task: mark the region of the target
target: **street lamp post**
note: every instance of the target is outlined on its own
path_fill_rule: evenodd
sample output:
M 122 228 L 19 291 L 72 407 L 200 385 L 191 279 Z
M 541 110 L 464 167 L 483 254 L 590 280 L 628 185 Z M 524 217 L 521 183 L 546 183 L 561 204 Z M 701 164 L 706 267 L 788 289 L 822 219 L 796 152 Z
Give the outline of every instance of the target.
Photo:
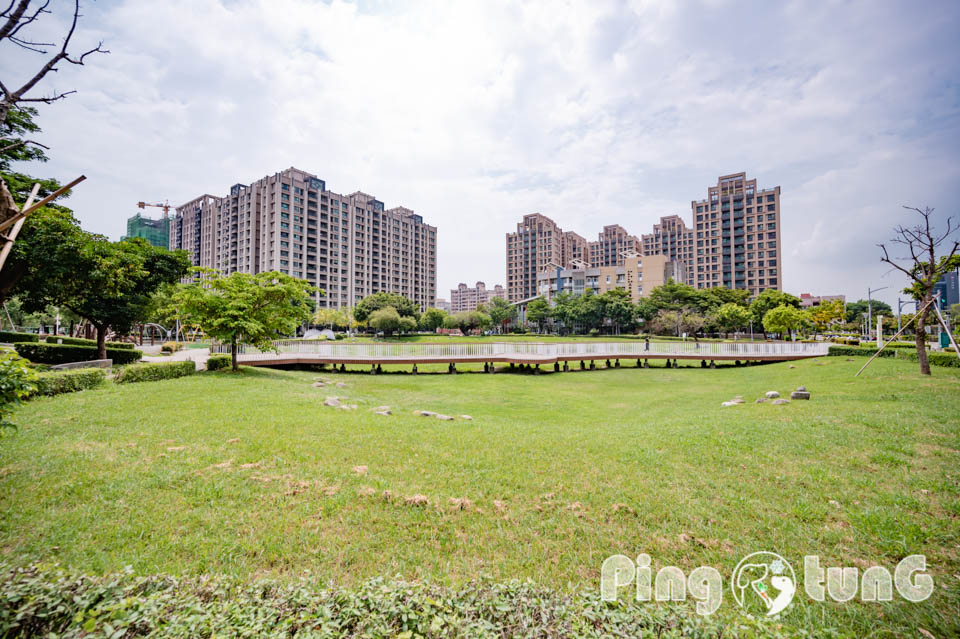
M 890 286 L 880 287 L 881 288 L 871 289 L 868 286 L 868 319 L 866 329 L 866 333 L 867 339 L 869 339 L 872 326 L 872 305 L 871 294 L 885 289 Z

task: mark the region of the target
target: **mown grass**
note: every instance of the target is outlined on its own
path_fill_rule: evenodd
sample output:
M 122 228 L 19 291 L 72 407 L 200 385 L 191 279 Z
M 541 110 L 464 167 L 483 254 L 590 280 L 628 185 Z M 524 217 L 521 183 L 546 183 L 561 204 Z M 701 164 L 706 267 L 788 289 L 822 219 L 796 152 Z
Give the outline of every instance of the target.
M 21 430 L 0 443 L 0 542 L 6 562 L 49 560 L 99 574 L 131 565 L 137 573 L 224 574 L 242 578 L 312 575 L 326 584 L 351 585 L 378 575 L 456 585 L 482 575 L 499 581 L 523 577 L 560 590 L 598 586 L 601 563 L 610 554 L 649 553 L 658 567 L 715 565 L 726 580 L 741 557 L 757 550 L 779 551 L 801 574 L 803 554 L 818 554 L 823 566 L 894 566 L 903 555 L 925 554 L 938 589 L 928 602 L 819 604 L 800 591 L 784 623 L 814 631 L 826 624 L 858 635 L 875 628 L 915 632 L 918 626 L 943 636 L 960 629 L 960 560 L 960 371 L 937 369 L 933 378 L 921 378 L 912 363 L 879 359 L 858 379 L 853 379 L 863 360 L 824 359 L 752 367 L 617 369 L 559 374 L 348 374 L 248 369 L 124 387 L 118 386 L 30 402 L 13 416 Z M 751 403 L 769 389 L 786 394 L 803 384 L 814 398 L 781 406 Z M 447 422 L 411 414 L 420 409 L 474 417 Z M 328 395 L 359 406 L 348 411 L 322 405 Z M 719 403 L 740 394 L 748 403 L 725 409 Z M 426 496 L 427 505 L 407 505 L 405 497 Z M 346 384 L 314 388 L 315 378 Z M 393 416 L 372 414 L 380 405 L 390 405 Z M 728 588 L 721 611 L 735 607 Z M 464 510 L 449 500 L 470 499 Z

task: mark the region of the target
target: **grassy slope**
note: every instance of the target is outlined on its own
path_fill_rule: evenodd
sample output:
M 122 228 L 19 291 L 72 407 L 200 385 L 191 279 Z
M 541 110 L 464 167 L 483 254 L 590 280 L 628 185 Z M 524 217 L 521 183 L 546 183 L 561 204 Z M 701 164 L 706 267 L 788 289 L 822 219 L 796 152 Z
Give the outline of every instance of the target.
M 349 584 L 379 574 L 457 583 L 483 573 L 497 579 L 529 577 L 548 586 L 596 586 L 603 558 L 617 552 L 651 554 L 655 567 L 715 565 L 726 579 L 741 556 L 757 550 L 779 551 L 800 571 L 804 554 L 820 554 L 822 565 L 893 566 L 904 554 L 925 553 L 939 586 L 936 596 L 924 604 L 801 605 L 789 621 L 816 627 L 825 619 L 844 627 L 867 629 L 884 613 L 884 626 L 956 628 L 960 485 L 960 372 L 938 368 L 933 379 L 921 379 L 906 362 L 876 360 L 860 379 L 852 379 L 863 360 L 826 359 L 746 368 L 621 369 L 555 375 L 342 375 L 260 370 L 212 374 L 33 401 L 14 416 L 22 429 L 0 447 L 0 540 L 6 560 L 52 559 L 95 573 L 132 565 L 138 572 L 227 573 L 245 577 L 312 571 L 326 580 Z M 752 399 L 773 388 L 784 394 L 804 383 L 815 399 L 786 406 L 754 405 Z M 473 421 L 445 422 L 411 415 L 416 408 L 474 416 Z M 322 406 L 326 395 L 343 395 L 360 408 L 349 412 Z M 347 388 L 312 388 L 315 377 L 347 382 Z M 403 496 L 427 495 L 429 507 L 403 506 Z M 448 499 L 466 497 L 475 504 L 465 512 L 452 509 Z M 749 403 L 722 409 L 719 402 L 742 394 Z M 371 415 L 373 406 L 393 406 L 391 417 Z M 369 467 L 365 477 L 351 471 L 357 464 Z M 375 497 L 357 495 L 364 487 L 376 490 Z M 393 502 L 379 498 L 384 489 L 393 492 Z

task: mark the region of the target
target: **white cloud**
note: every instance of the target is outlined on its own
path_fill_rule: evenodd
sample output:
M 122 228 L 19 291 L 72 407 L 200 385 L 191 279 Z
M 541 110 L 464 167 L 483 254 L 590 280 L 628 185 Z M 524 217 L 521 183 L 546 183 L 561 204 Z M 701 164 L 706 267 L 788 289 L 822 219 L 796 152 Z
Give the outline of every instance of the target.
M 61 73 L 56 86 L 79 89 L 69 100 L 43 109 L 40 121 L 54 160 L 40 171 L 66 180 L 82 171 L 90 177 L 71 202 L 86 227 L 118 237 L 139 199 L 181 201 L 293 165 L 319 174 L 341 193 L 362 189 L 393 205 L 407 205 L 439 228 L 439 289 L 442 295 L 460 281 L 504 282 L 504 236 L 525 213 L 539 211 L 591 239 L 604 224 L 619 223 L 640 235 L 663 215 L 679 213 L 689 219 L 689 207 L 719 175 L 745 169 L 765 186 L 781 185 L 784 204 L 785 286 L 793 292 L 864 294 L 865 286 L 887 281 L 874 246 L 903 215 L 900 203 L 928 204 L 950 211 L 960 195 L 958 176 L 957 6 L 952 3 L 810 3 L 552 2 L 422 2 L 399 5 L 321 3 L 304 0 L 174 0 L 156 2 L 130 1 L 89 6 L 80 33 L 84 42 L 102 38 L 112 53 Z M 3 79 L 27 69 L 27 55 L 5 53 L 0 64 Z

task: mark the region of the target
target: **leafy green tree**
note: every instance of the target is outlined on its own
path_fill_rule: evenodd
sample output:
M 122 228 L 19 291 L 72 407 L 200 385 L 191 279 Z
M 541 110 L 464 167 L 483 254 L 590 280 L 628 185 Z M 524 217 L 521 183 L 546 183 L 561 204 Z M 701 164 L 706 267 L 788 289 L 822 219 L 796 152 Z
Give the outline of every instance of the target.
M 573 308 L 573 318 L 574 322 L 580 325 L 586 331 L 601 327 L 603 320 L 603 309 L 601 299 L 591 290 L 587 290 L 584 294 L 576 298 Z
M 444 319 L 449 315 L 446 311 L 436 308 L 427 308 L 419 319 L 419 328 L 424 331 L 435 332 L 437 328 L 443 326 Z
M 874 317 L 878 315 L 893 315 L 892 309 L 890 305 L 879 300 L 870 300 L 869 305 L 867 300 L 862 299 L 855 302 L 846 304 L 846 320 L 849 322 L 859 322 L 862 318 L 868 314 L 868 306 L 872 311 Z
M 656 316 L 658 309 L 646 298 L 641 298 L 636 307 L 637 318 L 645 323 Z
M 383 333 L 387 338 L 395 331 L 399 330 L 401 317 L 395 308 L 388 306 L 376 310 L 372 312 L 367 320 L 367 325 Z
M 759 294 L 750 305 L 750 309 L 753 323 L 760 327 L 763 323 L 763 319 L 767 312 L 779 306 L 784 305 L 799 309 L 801 305 L 800 299 L 794 296 L 775 289 L 766 289 Z
M 844 301 L 837 299 L 823 302 L 819 305 L 807 309 L 807 317 L 811 324 L 818 333 L 824 332 L 832 325 L 842 322 L 845 317 Z
M 527 321 L 536 324 L 542 332 L 544 323 L 550 316 L 551 308 L 547 300 L 542 297 L 537 298 L 529 301 L 527 305 L 527 310 L 526 317 Z
M 331 328 L 353 328 L 355 324 L 349 309 L 343 308 L 319 308 L 314 314 L 313 323 L 319 326 L 323 326 Z
M 708 308 L 708 303 L 701 292 L 689 285 L 676 282 L 670 277 L 666 283 L 653 289 L 648 298 L 649 303 L 659 310 L 669 310 L 692 309 L 702 312 Z
M 398 328 L 399 332 L 404 333 L 410 333 L 416 331 L 418 326 L 418 322 L 411 317 L 401 317 Z
M 750 322 L 751 316 L 749 309 L 735 302 L 728 302 L 723 304 L 714 310 L 711 316 L 713 321 L 722 332 L 727 333 L 743 328 Z
M 549 308 L 548 312 L 549 316 L 558 326 L 560 331 L 564 333 L 568 333 L 573 325 L 576 312 L 575 308 L 577 304 L 577 297 L 571 291 L 564 291 L 553 297 L 553 306 Z
M 43 256 L 41 262 L 30 264 L 30 271 L 17 282 L 17 290 L 23 300 L 23 309 L 29 312 L 39 312 L 50 306 L 65 307 L 86 320 L 95 328 L 99 359 L 106 358 L 106 334 L 111 329 L 118 333 L 126 333 L 138 322 L 144 321 L 151 309 L 152 296 L 164 284 L 170 284 L 184 277 L 190 268 L 189 255 L 183 251 L 171 252 L 164 248 L 152 246 L 140 238 L 111 243 L 102 237 L 79 231 L 66 224 L 61 246 L 55 249 L 52 255 Z
M 637 309 L 633 303 L 630 294 L 622 288 L 616 288 L 597 296 L 603 318 L 610 321 L 614 326 L 617 333 L 622 329 L 629 329 L 635 325 Z
M 195 269 L 204 276 L 199 282 L 187 285 L 179 290 L 175 300 L 188 320 L 200 326 L 205 333 L 231 346 L 232 369 L 238 370 L 238 347 L 241 341 L 265 350 L 271 348 L 273 339 L 283 336 L 292 335 L 303 322 L 309 321 L 313 314 L 311 295 L 316 289 L 303 280 L 275 271 L 264 272 L 254 275 L 237 272 L 224 276 L 210 269 Z
M 804 312 L 798 308 L 786 304 L 782 304 L 766 312 L 764 316 L 762 324 L 765 331 L 779 334 L 783 338 L 790 335 L 794 331 L 798 330 L 803 326 L 806 316 Z
M 516 307 L 504 298 L 494 297 L 485 306 L 485 312 L 491 317 L 492 325 L 496 327 L 498 332 L 502 332 L 505 325 L 516 318 Z
M 704 326 L 706 321 L 705 317 L 692 308 L 688 307 L 677 310 L 661 310 L 647 323 L 650 331 L 657 334 L 673 334 L 680 337 L 683 333 L 690 334 L 694 333 Z
M 724 287 L 714 287 L 698 291 L 706 306 L 705 310 L 711 310 L 719 307 L 725 304 L 734 304 L 743 307 L 749 307 L 749 302 L 750 292 L 745 289 L 732 289 Z
M 417 305 L 411 300 L 398 293 L 378 292 L 365 297 L 357 303 L 353 310 L 353 316 L 360 323 L 366 322 L 372 313 L 377 310 L 388 307 L 393 307 L 401 317 L 411 317 L 416 320 L 420 317 Z
M 960 327 L 960 304 L 952 304 L 949 310 L 950 320 L 951 324 L 954 329 Z

